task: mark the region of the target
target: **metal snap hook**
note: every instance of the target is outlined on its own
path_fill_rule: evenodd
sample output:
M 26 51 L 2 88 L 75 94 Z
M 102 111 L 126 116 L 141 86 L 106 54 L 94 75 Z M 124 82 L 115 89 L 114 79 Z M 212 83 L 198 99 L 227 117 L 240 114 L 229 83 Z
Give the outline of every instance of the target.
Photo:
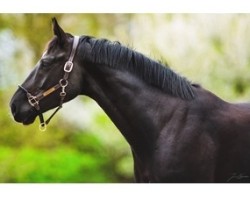
M 67 92 L 64 91 L 60 92 L 60 96 L 63 97 L 67 96 L 66 95 L 66 93 Z

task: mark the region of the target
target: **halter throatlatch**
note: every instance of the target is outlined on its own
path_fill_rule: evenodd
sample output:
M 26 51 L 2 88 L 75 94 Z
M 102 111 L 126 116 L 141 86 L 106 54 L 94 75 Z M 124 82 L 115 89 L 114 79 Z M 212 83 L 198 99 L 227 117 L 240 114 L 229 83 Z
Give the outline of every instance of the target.
M 69 58 L 67 62 L 65 63 L 64 68 L 64 74 L 63 78 L 59 80 L 59 83 L 45 91 L 40 92 L 38 95 L 34 96 L 26 89 L 23 86 L 19 85 L 17 86 L 20 88 L 26 93 L 27 98 L 30 105 L 35 108 L 38 114 L 40 121 L 39 129 L 42 131 L 45 131 L 48 124 L 53 117 L 62 107 L 64 99 L 66 95 L 67 94 L 65 90 L 68 85 L 68 81 L 69 75 L 73 68 L 73 61 L 76 51 L 79 41 L 79 36 L 74 36 L 74 38 L 71 53 Z M 61 88 L 60 97 L 60 101 L 59 105 L 56 109 L 46 121 L 44 120 L 43 113 L 42 113 L 40 108 L 39 101 L 41 100 L 52 93 L 58 90 L 60 88 Z

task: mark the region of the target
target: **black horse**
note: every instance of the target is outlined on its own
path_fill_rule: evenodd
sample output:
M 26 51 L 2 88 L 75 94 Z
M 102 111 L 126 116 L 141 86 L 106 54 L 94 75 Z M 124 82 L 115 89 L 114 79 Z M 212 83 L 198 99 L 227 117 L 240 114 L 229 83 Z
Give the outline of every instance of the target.
M 61 29 L 56 20 L 53 20 L 54 37 L 49 43 L 45 52 L 33 70 L 11 99 L 10 106 L 15 120 L 27 125 L 33 123 L 36 117 L 40 116 L 42 126 L 47 125 L 49 120 L 44 122 L 42 113 L 57 106 L 61 107 L 63 103 L 69 101 L 79 95 L 87 95 L 96 101 L 108 115 L 121 132 L 131 147 L 134 160 L 135 182 L 250 182 L 250 104 L 229 104 L 196 84 L 192 84 L 187 80 L 174 72 L 168 67 L 124 46 L 119 43 L 87 36 L 75 37 Z

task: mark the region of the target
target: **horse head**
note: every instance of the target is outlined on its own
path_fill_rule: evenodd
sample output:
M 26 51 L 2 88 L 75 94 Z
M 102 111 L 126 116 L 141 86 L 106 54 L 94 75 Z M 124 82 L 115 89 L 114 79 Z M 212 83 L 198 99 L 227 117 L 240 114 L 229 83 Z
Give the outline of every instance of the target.
M 52 21 L 54 36 L 48 44 L 42 56 L 24 82 L 19 87 L 13 96 L 10 103 L 11 111 L 16 121 L 27 125 L 33 123 L 36 117 L 47 111 L 56 107 L 61 107 L 63 103 L 72 99 L 80 93 L 81 88 L 81 84 L 78 77 L 81 73 L 78 64 L 78 60 L 76 57 L 77 51 L 76 51 L 79 40 L 79 37 L 73 37 L 70 33 L 65 33 L 61 27 L 58 24 L 54 17 Z

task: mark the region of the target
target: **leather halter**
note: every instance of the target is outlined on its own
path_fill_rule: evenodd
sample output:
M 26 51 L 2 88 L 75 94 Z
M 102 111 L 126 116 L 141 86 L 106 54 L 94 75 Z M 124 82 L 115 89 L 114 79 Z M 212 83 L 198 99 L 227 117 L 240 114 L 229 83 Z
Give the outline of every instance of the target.
M 67 93 L 66 93 L 65 89 L 68 85 L 68 81 L 69 75 L 73 68 L 73 61 L 76 51 L 79 41 L 79 36 L 74 36 L 74 38 L 71 53 L 69 58 L 67 62 L 65 63 L 64 68 L 64 74 L 63 78 L 59 80 L 59 83 L 45 91 L 40 92 L 39 94 L 35 96 L 30 93 L 26 88 L 20 85 L 18 85 L 19 88 L 26 93 L 27 98 L 30 105 L 35 108 L 38 113 L 38 114 L 40 121 L 39 129 L 42 131 L 45 131 L 48 124 L 53 117 L 58 111 L 58 110 L 62 108 L 63 102 L 65 97 Z M 39 101 L 51 94 L 59 89 L 60 88 L 61 88 L 60 97 L 60 102 L 58 107 L 57 108 L 45 122 L 40 108 Z

